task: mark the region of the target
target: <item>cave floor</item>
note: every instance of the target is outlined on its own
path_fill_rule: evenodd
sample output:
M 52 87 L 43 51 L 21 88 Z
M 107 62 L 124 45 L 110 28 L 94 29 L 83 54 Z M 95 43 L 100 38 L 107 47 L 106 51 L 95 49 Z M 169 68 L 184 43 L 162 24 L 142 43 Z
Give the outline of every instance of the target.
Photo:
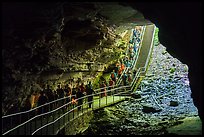
M 154 47 L 152 58 L 149 68 L 146 74 L 146 77 L 142 80 L 137 89 L 134 93 L 141 94 L 141 99 L 130 98 L 128 101 L 124 101 L 111 107 L 107 107 L 96 113 L 90 124 L 89 128 L 83 133 L 86 135 L 152 135 L 202 135 L 202 122 L 198 116 L 198 111 L 193 102 L 191 95 L 191 91 L 189 83 L 188 74 L 188 66 L 184 64 L 177 59 L 173 57 L 167 52 L 165 47 L 161 44 Z

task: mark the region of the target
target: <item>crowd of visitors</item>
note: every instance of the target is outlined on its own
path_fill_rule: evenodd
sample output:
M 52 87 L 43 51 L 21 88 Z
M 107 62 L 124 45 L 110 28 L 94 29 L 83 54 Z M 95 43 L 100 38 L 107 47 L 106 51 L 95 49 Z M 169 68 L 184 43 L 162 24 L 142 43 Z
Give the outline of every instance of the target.
M 117 62 L 114 67 L 112 73 L 111 71 L 110 80 L 110 85 L 112 85 L 116 84 L 116 82 L 121 76 L 123 83 L 123 85 L 126 86 L 126 85 L 131 83 L 132 79 L 133 75 L 134 76 L 130 70 L 133 68 L 134 62 L 135 59 L 133 58 L 137 56 L 135 56 L 138 52 L 140 40 L 140 34 L 141 36 L 139 29 L 133 29 L 133 34 L 131 40 L 129 42 L 128 48 L 128 52 L 126 52 L 126 56 Z M 126 67 L 130 71 L 123 73 Z
M 61 106 L 65 104 L 65 103 L 69 103 L 70 104 L 65 107 L 67 108 L 70 106 L 78 105 L 78 110 L 80 110 L 84 100 L 89 102 L 88 105 L 90 109 L 92 104 L 93 99 L 93 95 L 92 95 L 94 92 L 93 87 L 91 81 L 87 81 L 86 84 L 82 79 L 78 78 L 76 81 L 73 79 L 63 84 L 61 84 L 57 85 L 57 89 L 53 90 L 51 89 L 49 84 L 43 86 L 43 90 L 38 93 L 36 91 L 30 96 L 28 98 L 26 102 L 25 108 L 28 110 L 35 107 L 40 106 L 46 103 L 51 102 L 58 99 L 62 100 L 51 103 L 49 104 L 51 105 L 45 105 L 45 107 L 40 107 L 38 110 L 39 113 L 43 113 Z M 99 85 L 101 89 L 101 93 L 100 96 L 101 98 L 110 94 L 111 93 L 106 91 L 109 90 L 113 88 L 116 84 L 117 80 L 121 77 L 123 82 L 122 82 L 124 86 L 131 83 L 133 75 L 135 74 L 130 71 L 123 73 L 126 67 L 127 68 L 132 68 L 133 66 L 134 55 L 136 54 L 139 46 L 140 40 L 140 33 L 136 28 L 135 30 L 134 28 L 132 37 L 129 43 L 128 50 L 125 57 L 117 62 L 110 75 L 110 78 L 108 82 L 104 81 L 104 80 L 99 82 Z M 86 95 L 88 95 L 89 96 L 85 99 L 78 99 Z M 65 99 L 61 99 L 61 98 L 67 98 Z
M 44 87 L 43 90 L 38 93 L 34 92 L 31 96 L 33 97 L 27 103 L 26 105 L 29 106 L 28 109 L 43 105 L 43 104 L 54 101 L 55 100 L 60 99 L 62 99 L 49 104 L 51 105 L 45 105 L 45 107 L 40 107 L 38 110 L 39 113 L 43 113 L 49 111 L 47 110 L 52 110 L 65 104 L 70 102 L 70 104 L 65 107 L 67 108 L 72 105 L 79 105 L 78 110 L 82 109 L 81 108 L 80 105 L 84 104 L 83 103 L 83 99 L 78 99 L 85 95 L 89 95 L 87 99 L 90 103 L 89 102 L 89 107 L 91 107 L 91 101 L 93 100 L 93 96 L 92 95 L 94 92 L 93 87 L 91 81 L 88 81 L 86 85 L 84 83 L 79 77 L 78 79 L 74 84 L 74 81 L 69 81 L 68 84 L 62 85 L 58 85 L 56 90 L 52 90 L 50 89 L 50 85 L 47 85 L 47 87 L 43 86 Z M 61 87 L 63 86 L 64 88 Z

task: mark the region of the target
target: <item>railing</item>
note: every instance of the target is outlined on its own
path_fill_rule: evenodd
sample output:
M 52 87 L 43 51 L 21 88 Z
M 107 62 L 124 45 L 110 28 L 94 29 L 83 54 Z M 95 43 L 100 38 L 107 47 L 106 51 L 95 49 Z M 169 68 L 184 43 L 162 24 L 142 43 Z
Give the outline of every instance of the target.
M 144 67 L 140 67 L 137 72 L 135 78 L 134 76 L 134 81 L 133 79 L 134 83 L 131 83 L 131 91 L 135 88 L 136 84 L 136 82 L 137 82 L 139 77 L 145 77 L 140 75 L 142 74 L 140 73 L 145 73 L 147 71 L 147 67 L 150 60 L 150 56 L 153 48 L 153 42 L 154 38 L 155 30 L 156 29 L 154 25 L 154 28 L 152 36 L 150 50 L 148 54 L 148 56 L 146 60 L 145 65 Z M 143 36 L 142 38 L 141 42 L 143 40 Z M 136 66 L 136 63 L 135 64 Z
M 64 111 L 71 106 L 72 106 L 71 101 L 55 109 L 45 113 L 39 114 L 33 117 L 30 117 L 29 120 L 26 121 L 19 125 L 4 133 L 2 134 L 4 135 L 13 132 L 12 134 L 25 134 L 23 135 L 30 134 L 35 134 L 40 130 L 50 125 L 55 123 L 66 115 L 66 113 L 69 117 L 71 112 L 74 119 L 76 117 L 74 113 L 77 113 L 77 112 L 73 111 L 75 110 L 81 106 L 82 106 L 82 114 L 84 109 L 83 106 L 86 104 L 90 103 L 90 102 L 87 102 L 85 104 L 79 105 L 76 106 L 66 112 Z M 120 87 L 117 87 L 109 90 L 105 93 L 112 95 L 111 96 L 114 103 L 114 98 L 115 96 L 119 96 L 119 95 L 124 92 L 120 92 L 118 91 L 122 89 L 126 91 L 123 93 L 127 92 L 126 88 L 130 87 L 128 86 L 124 86 Z M 104 93 L 103 90 L 102 92 L 98 92 L 92 95 L 88 95 L 77 99 L 78 103 L 81 99 L 82 100 L 89 97 L 90 96 L 99 96 L 98 102 L 99 100 L 99 106 L 95 108 L 101 107 L 100 102 L 102 98 L 100 98 L 100 94 Z M 57 103 L 60 103 L 60 101 L 64 100 L 65 102 L 66 98 L 62 98 L 52 102 L 50 102 L 41 106 L 37 107 L 39 108 L 47 105 L 48 104 L 50 105 L 52 103 L 58 101 Z M 33 110 L 29 110 L 29 111 L 27 111 L 15 114 L 9 115 L 10 116 L 14 116 L 20 114 L 22 114 L 18 116 L 22 116 L 24 113 L 29 115 L 29 113 L 27 113 L 32 111 Z M 55 134 L 59 131 L 53 130 L 56 126 L 52 125 L 55 127 L 50 128 L 50 127 L 47 129 L 51 129 L 56 132 L 54 133 L 52 134 Z M 107 101 L 108 96 L 106 96 L 106 104 L 104 105 L 107 105 L 108 101 L 108 99 Z M 35 130 L 31 129 L 33 126 L 38 129 Z M 104 88 L 99 88 L 101 89 L 97 89 L 96 91 L 101 90 Z M 59 117 L 57 116 L 55 120 L 54 116 L 59 115 Z M 27 129 L 27 125 L 30 128 L 30 129 Z M 94 109 L 94 106 L 92 106 L 92 109 Z M 64 115 L 62 115 L 60 117 L 60 113 Z M 96 99 L 92 101 L 91 102 L 93 102 L 96 100 Z M 8 117 L 9 116 L 5 116 L 4 118 Z M 37 125 L 41 127 L 36 127 Z M 24 129 L 20 129 L 23 128 L 24 126 Z M 43 132 L 46 133 L 46 132 L 47 131 Z M 62 111 L 64 112 L 59 112 Z M 80 114 L 78 113 L 78 115 L 77 116 Z M 36 107 L 35 109 L 37 109 Z M 51 117 L 52 115 L 52 119 Z M 69 119 L 68 117 L 67 119 Z M 43 125 L 44 124 L 46 125 Z
M 70 110 L 62 114 L 60 117 L 53 121 L 44 125 L 33 132 L 32 135 L 36 134 L 40 131 L 41 131 L 45 128 L 49 129 L 49 127 L 48 126 L 53 124 L 60 120 L 60 119 L 62 120 L 64 118 L 66 122 L 63 122 L 63 126 L 59 127 L 58 128 L 58 129 L 53 130 L 53 134 L 56 134 L 65 126 L 71 121 L 77 118 L 83 114 L 91 110 L 96 109 L 101 107 L 102 105 L 101 102 L 102 99 L 105 99 L 105 103 L 106 102 L 103 106 L 105 106 L 111 101 L 111 102 L 113 101 L 114 103 L 114 99 L 117 95 L 120 99 L 122 97 L 118 95 L 121 93 L 123 93 L 118 91 L 122 89 L 126 91 L 123 92 L 127 92 L 126 89 L 129 86 L 122 86 L 124 87 L 115 88 L 107 91 L 106 93 L 109 94 L 109 93 L 113 96 L 110 96 L 112 100 L 108 99 L 108 96 L 103 97 L 103 98 L 99 97 L 98 102 L 98 106 L 94 106 L 92 103 L 92 106 L 89 110 L 88 108 L 88 104 L 91 102 L 93 103 L 95 100 L 89 102 L 88 101 L 80 105 L 78 105 Z M 101 96 L 99 95 L 104 93 L 103 91 L 101 92 L 95 93 L 94 95 L 90 95 L 82 97 L 77 99 L 78 103 L 81 100 L 87 99 L 90 96 Z M 74 112 L 76 111 L 80 106 L 82 110 Z M 65 107 L 69 104 L 66 104 L 61 107 L 61 108 Z
M 61 129 L 62 128 L 60 122 L 61 124 L 62 121 L 64 126 L 70 122 L 72 120 L 76 118 L 80 115 L 84 113 L 84 109 L 85 110 L 89 111 L 90 109 L 87 109 L 89 103 L 98 100 L 98 107 L 95 106 L 97 110 L 97 108 L 101 107 L 101 100 L 105 98 L 105 105 L 107 105 L 109 100 L 111 96 L 112 100 L 110 101 L 114 103 L 114 98 L 118 97 L 121 98 L 120 94 L 126 93 L 133 90 L 141 73 L 145 71 L 147 66 L 145 64 L 145 67 L 141 68 L 138 69 L 136 74 L 134 78 L 131 83 L 130 82 L 128 86 L 120 86 L 119 88 L 119 84 L 108 88 L 112 88 L 105 93 L 109 94 L 105 97 L 101 98 L 100 95 L 105 92 L 99 92 L 100 90 L 104 90 L 104 88 L 100 88 L 95 90 L 96 93 L 92 95 L 88 95 L 77 99 L 78 103 L 81 100 L 87 99 L 90 96 L 98 97 L 98 98 L 88 102 L 88 101 L 79 105 L 75 106 L 71 104 L 73 102 L 67 102 L 67 99 L 71 97 L 69 97 L 58 99 L 35 108 L 24 112 L 21 112 L 5 116 L 2 117 L 2 135 L 11 134 L 17 135 L 18 134 L 22 134 L 26 135 L 27 134 L 31 135 L 38 134 L 57 134 Z M 12 129 L 8 130 L 5 126 L 5 122 L 10 122 L 11 126 L 7 127 Z M 36 110 L 48 111 L 41 114 L 36 114 L 41 112 Z M 81 108 L 81 112 L 79 111 L 75 112 L 80 106 Z M 91 109 L 95 109 L 94 108 L 94 106 L 92 105 Z M 149 60 L 149 55 L 146 61 Z M 8 121 L 7 118 L 11 118 Z M 11 122 L 16 122 L 16 124 L 15 124 Z M 61 103 L 61 106 L 57 106 L 60 105 Z M 123 92 L 120 91 L 123 90 Z M 14 119 L 16 120 L 11 120 Z
M 134 61 L 132 63 L 130 68 L 128 68 L 126 67 L 124 71 L 122 73 L 118 80 L 117 79 L 116 85 L 120 85 L 120 84 L 122 80 L 122 75 L 123 77 L 124 73 L 128 73 L 126 72 L 131 68 L 135 68 L 135 67 L 138 57 L 140 50 L 140 48 L 139 48 L 133 58 Z M 143 40 L 143 38 L 146 26 L 142 27 L 142 34 L 140 36 L 141 41 Z M 139 47 L 141 47 L 141 42 L 139 44 Z M 132 34 L 130 37 L 132 38 Z M 129 50 L 129 47 L 128 48 Z

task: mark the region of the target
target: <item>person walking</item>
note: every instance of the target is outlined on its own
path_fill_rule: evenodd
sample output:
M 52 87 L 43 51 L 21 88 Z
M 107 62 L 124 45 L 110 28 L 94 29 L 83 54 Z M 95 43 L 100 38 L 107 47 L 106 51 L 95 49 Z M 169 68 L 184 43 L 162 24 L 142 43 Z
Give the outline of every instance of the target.
M 54 91 L 53 95 L 54 99 L 55 100 L 59 99 L 59 94 L 58 96 L 57 91 Z M 58 102 L 56 102 L 52 105 L 55 105 L 53 107 L 54 109 L 58 107 Z
M 115 83 L 112 79 L 109 79 L 109 86 L 108 90 L 110 90 L 114 88 L 113 85 L 114 87 Z M 106 94 L 111 95 L 111 92 L 113 91 L 110 91 Z
M 115 64 L 115 65 L 114 69 L 116 74 L 116 78 L 117 77 L 120 64 L 119 61 Z
M 128 72 L 127 77 L 129 85 L 130 84 L 132 80 L 132 76 L 131 72 Z
M 57 91 L 56 89 L 58 96 L 59 94 L 59 99 L 62 98 L 64 98 L 64 91 L 60 86 L 59 84 L 57 89 Z M 58 107 L 62 106 L 64 104 L 64 100 L 62 100 L 64 99 L 60 100 L 58 104 L 59 106 Z
M 115 71 L 114 69 L 111 73 L 111 79 L 115 82 L 116 82 L 116 78 L 117 76 L 115 72 Z
M 48 99 L 48 102 L 54 101 L 54 95 L 51 89 L 50 90 L 50 85 L 47 85 L 47 89 L 44 89 L 44 91 Z M 54 107 L 53 103 L 49 105 L 49 109 L 52 110 L 53 110 L 53 105 Z
M 40 94 L 38 101 L 38 106 L 40 106 L 48 102 L 48 99 L 45 93 L 46 92 L 41 91 Z M 47 106 L 42 106 L 44 107 L 40 107 L 38 113 L 40 114 L 44 113 L 48 111 Z
M 83 99 L 82 98 L 84 95 L 80 89 L 79 87 L 76 94 L 78 105 L 78 111 L 81 110 L 81 106 L 83 103 Z
M 89 82 L 86 86 L 86 92 L 88 96 L 88 104 L 90 109 L 92 107 L 90 106 L 94 103 L 92 102 L 93 100 L 93 95 L 92 95 L 94 92 L 93 88 L 92 90 L 92 85 L 90 81 Z
M 75 99 L 77 99 L 76 95 L 77 91 L 77 88 L 73 88 L 71 94 L 71 100 L 73 108 L 74 108 L 75 105 L 77 105 L 77 100 Z
M 79 85 L 80 90 L 84 95 L 85 92 L 85 87 L 83 81 L 80 86 Z
M 64 91 L 66 99 L 65 102 L 67 104 L 66 108 L 69 108 L 67 107 L 71 105 L 69 104 L 68 104 L 71 100 L 71 98 L 70 97 L 72 88 L 67 84 L 66 83 Z
M 125 72 L 122 78 L 123 80 L 123 85 L 126 86 L 127 84 L 127 74 Z

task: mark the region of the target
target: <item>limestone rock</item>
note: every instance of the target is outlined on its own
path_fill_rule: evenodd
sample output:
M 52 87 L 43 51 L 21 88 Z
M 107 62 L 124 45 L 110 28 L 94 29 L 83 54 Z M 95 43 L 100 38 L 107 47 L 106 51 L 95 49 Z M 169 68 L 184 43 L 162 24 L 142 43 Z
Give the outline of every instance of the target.
M 175 107 L 179 105 L 177 101 L 170 101 L 170 106 L 174 106 Z
M 131 96 L 132 97 L 136 99 L 142 98 L 141 97 L 141 93 L 132 93 Z
M 152 106 L 148 105 L 143 105 L 143 107 L 142 111 L 145 113 L 151 113 L 152 112 L 153 113 L 162 111 L 159 109 L 158 110 Z

